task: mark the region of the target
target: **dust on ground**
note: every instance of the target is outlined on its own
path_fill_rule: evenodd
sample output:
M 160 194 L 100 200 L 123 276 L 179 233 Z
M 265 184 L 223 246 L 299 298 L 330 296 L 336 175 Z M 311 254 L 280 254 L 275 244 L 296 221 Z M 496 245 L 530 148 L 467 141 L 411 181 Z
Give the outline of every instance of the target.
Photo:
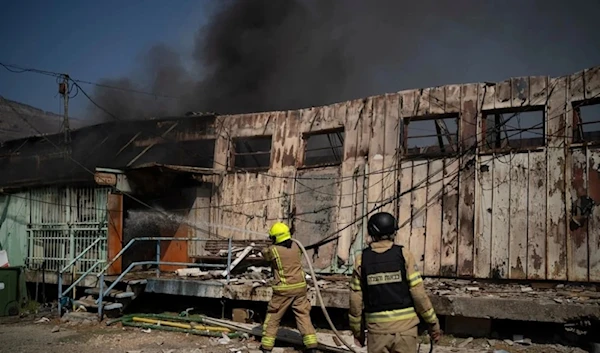
M 58 321 L 37 324 L 31 322 L 25 323 L 21 322 L 12 324 L 0 323 L 0 353 L 27 353 L 36 352 L 59 353 L 99 353 L 109 352 L 152 353 L 197 353 L 209 351 L 216 353 L 232 353 L 258 349 L 259 343 L 253 340 L 231 340 L 230 344 L 219 344 L 218 339 L 186 334 L 153 330 L 147 333 L 138 328 L 123 328 L 118 325 L 108 327 L 103 324 L 86 327 L 71 327 L 59 326 Z
M 218 339 L 180 333 L 153 330 L 148 333 L 138 328 L 123 327 L 116 325 L 107 327 L 104 323 L 91 326 L 77 326 L 73 327 L 60 324 L 59 320 L 54 320 L 44 323 L 35 323 L 30 320 L 18 320 L 11 322 L 0 322 L 0 353 L 27 353 L 36 352 L 59 353 L 98 353 L 102 352 L 145 353 L 233 353 L 255 351 L 259 349 L 259 342 L 253 339 L 239 340 L 233 339 L 227 344 L 220 343 Z M 493 352 L 497 349 L 512 353 L 581 353 L 585 351 L 578 348 L 555 345 L 536 345 L 524 346 L 516 344 L 510 344 L 500 340 L 476 339 L 463 346 L 465 339 L 445 335 L 440 345 L 436 346 L 434 352 L 439 353 L 460 352 L 476 353 Z M 278 348 L 275 353 L 289 353 L 298 351 L 293 348 Z M 426 352 L 423 346 L 420 351 Z

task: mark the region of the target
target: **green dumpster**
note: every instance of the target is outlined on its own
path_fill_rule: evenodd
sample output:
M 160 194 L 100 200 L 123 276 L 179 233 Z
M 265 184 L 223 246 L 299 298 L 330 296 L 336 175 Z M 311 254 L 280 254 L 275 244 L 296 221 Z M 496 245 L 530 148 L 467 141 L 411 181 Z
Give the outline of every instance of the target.
M 18 267 L 5 267 L 0 269 L 0 316 L 14 316 L 19 314 L 19 282 L 21 269 Z

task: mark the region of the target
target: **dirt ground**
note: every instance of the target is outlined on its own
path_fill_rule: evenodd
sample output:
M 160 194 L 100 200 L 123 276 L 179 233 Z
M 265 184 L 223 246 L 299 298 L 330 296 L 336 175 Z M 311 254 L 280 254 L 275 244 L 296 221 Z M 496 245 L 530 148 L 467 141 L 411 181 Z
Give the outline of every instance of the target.
M 233 340 L 227 344 L 220 343 L 218 339 L 163 331 L 152 331 L 147 333 L 135 328 L 124 328 L 119 325 L 107 327 L 103 324 L 91 326 L 68 327 L 60 324 L 57 319 L 46 323 L 35 323 L 30 320 L 19 320 L 11 322 L 0 322 L 0 353 L 29 353 L 36 352 L 59 353 L 98 353 L 102 352 L 145 353 L 234 353 L 255 351 L 259 349 L 259 342 L 252 339 L 246 340 Z M 585 353 L 581 349 L 556 345 L 540 345 L 522 346 L 515 344 L 511 345 L 505 342 L 482 339 L 473 340 L 465 345 L 460 345 L 466 340 L 446 336 L 439 346 L 435 346 L 434 353 L 475 353 L 493 352 L 501 349 L 511 353 Z M 279 348 L 274 353 L 289 353 L 297 351 L 292 348 Z M 427 352 L 426 347 L 422 347 L 420 352 Z
M 250 349 L 258 349 L 259 344 L 253 340 L 239 341 L 232 340 L 230 345 L 221 345 L 217 339 L 171 332 L 152 331 L 148 333 L 143 332 L 139 329 L 129 328 L 123 328 L 118 325 L 107 327 L 103 325 L 97 325 L 89 327 L 70 327 L 60 326 L 59 332 L 53 332 L 58 322 L 42 323 L 43 324 L 25 323 L 0 324 L 0 353 L 29 353 L 36 352 L 59 353 L 92 353 L 109 352 L 152 353 L 198 353 L 202 352 L 227 353 L 233 353 Z

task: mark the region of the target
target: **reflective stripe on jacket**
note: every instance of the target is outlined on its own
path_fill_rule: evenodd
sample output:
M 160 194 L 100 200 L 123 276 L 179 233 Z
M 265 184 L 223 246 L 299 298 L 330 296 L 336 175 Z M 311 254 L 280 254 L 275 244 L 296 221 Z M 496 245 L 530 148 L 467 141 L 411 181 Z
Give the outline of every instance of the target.
M 273 245 L 263 250 L 262 254 L 265 259 L 271 262 L 274 278 L 272 288 L 274 292 L 284 294 L 292 291 L 295 292 L 306 290 L 307 285 L 304 272 L 302 268 L 301 251 L 297 245 L 290 240 L 288 240 L 279 244 Z

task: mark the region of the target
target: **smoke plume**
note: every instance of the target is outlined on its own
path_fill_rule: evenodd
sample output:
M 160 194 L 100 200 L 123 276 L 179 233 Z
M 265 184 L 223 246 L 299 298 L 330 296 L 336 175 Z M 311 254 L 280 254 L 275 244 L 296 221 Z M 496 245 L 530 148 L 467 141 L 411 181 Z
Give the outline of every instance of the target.
M 209 111 L 224 114 L 302 108 L 404 89 L 427 87 L 443 84 L 500 80 L 517 75 L 563 75 L 597 64 L 600 60 L 600 50 L 594 38 L 599 29 L 595 15 L 600 7 L 600 3 L 579 1 L 528 0 L 514 6 L 501 2 L 469 0 L 441 1 L 432 0 L 414 1 L 386 0 L 367 1 L 299 0 L 221 0 L 219 6 L 211 16 L 208 25 L 199 29 L 196 35 L 191 59 L 163 44 L 158 44 L 140 56 L 139 72 L 128 77 L 106 80 L 105 84 L 179 98 L 158 98 L 100 88 L 93 93 L 96 102 L 121 119 L 138 119 L 169 115 L 181 115 L 188 111 Z M 94 109 L 94 114 L 105 114 Z

